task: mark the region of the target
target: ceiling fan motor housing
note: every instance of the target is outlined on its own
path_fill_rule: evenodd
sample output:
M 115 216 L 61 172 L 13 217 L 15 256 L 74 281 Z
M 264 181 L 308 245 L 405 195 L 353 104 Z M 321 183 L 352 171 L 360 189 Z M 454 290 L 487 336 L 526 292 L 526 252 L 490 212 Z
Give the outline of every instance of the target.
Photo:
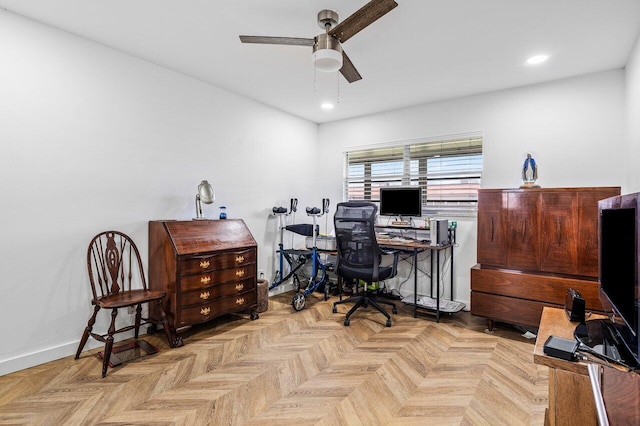
M 342 48 L 339 41 L 330 35 L 325 33 L 318 35 L 315 39 L 315 43 L 313 47 L 313 53 L 312 60 L 315 67 L 318 70 L 326 72 L 334 72 L 340 70 L 342 66 Z

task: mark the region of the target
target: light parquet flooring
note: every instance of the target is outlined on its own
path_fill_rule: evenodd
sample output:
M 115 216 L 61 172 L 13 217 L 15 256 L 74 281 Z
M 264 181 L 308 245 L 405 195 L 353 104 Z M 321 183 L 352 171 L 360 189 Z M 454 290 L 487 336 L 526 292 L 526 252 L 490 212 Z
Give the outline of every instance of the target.
M 109 370 L 106 378 L 101 378 L 101 363 L 93 351 L 85 352 L 77 362 L 71 357 L 0 377 L 0 424 L 28 424 L 252 425 L 542 425 L 547 404 L 547 368 L 533 364 L 533 342 L 523 338 L 514 330 L 499 330 L 494 334 L 484 333 L 485 321 L 466 312 L 443 317 L 438 325 L 432 316 L 423 313 L 415 320 L 400 302 L 391 328 L 384 327 L 383 317 L 371 310 L 358 310 L 347 328 L 341 323 L 349 306 L 341 305 L 337 314 L 331 313 L 334 297 L 325 302 L 319 294 L 310 296 L 305 309 L 296 313 L 289 305 L 291 294 L 271 298 L 268 310 L 256 322 L 240 316 L 225 316 L 185 334 L 185 346 L 170 350 L 159 334 L 144 338 L 160 348 L 160 352 Z

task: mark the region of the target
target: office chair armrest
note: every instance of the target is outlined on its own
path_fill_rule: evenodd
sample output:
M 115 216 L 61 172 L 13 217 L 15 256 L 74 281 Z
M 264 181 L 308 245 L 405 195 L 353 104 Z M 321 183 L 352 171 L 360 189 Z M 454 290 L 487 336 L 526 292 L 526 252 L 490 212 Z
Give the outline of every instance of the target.
M 392 255 L 394 256 L 393 260 L 392 269 L 393 271 L 392 276 L 395 276 L 397 272 L 397 267 L 400 250 L 383 250 L 381 249 L 380 251 L 382 255 Z
M 386 250 L 380 249 L 381 254 L 384 255 L 397 255 L 399 252 L 399 250 Z

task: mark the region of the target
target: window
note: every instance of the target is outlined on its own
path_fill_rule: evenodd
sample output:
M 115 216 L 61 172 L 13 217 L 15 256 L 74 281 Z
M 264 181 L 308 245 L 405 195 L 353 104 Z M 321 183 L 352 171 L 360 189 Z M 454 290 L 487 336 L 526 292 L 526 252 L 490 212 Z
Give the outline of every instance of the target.
M 379 201 L 379 188 L 385 186 L 400 185 L 404 186 L 419 185 L 423 190 L 423 215 L 438 214 L 468 214 L 476 212 L 477 202 L 477 191 L 481 186 L 482 163 L 482 138 L 476 136 L 440 141 L 414 141 L 399 145 L 377 147 L 363 150 L 346 152 L 346 167 L 344 184 L 345 200 L 364 200 Z

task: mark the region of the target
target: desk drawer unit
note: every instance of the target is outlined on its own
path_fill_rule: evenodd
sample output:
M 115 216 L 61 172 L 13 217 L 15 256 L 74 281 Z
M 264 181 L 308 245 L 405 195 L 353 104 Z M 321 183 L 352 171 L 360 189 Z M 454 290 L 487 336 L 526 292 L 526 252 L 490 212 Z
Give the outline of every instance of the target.
M 205 221 L 153 221 L 149 223 L 149 288 L 166 291 L 165 309 L 171 329 L 175 332 L 179 332 L 195 324 L 203 323 L 224 314 L 249 311 L 252 319 L 257 319 L 257 245 L 242 220 Z M 156 310 L 152 309 L 152 316 L 160 315 Z

